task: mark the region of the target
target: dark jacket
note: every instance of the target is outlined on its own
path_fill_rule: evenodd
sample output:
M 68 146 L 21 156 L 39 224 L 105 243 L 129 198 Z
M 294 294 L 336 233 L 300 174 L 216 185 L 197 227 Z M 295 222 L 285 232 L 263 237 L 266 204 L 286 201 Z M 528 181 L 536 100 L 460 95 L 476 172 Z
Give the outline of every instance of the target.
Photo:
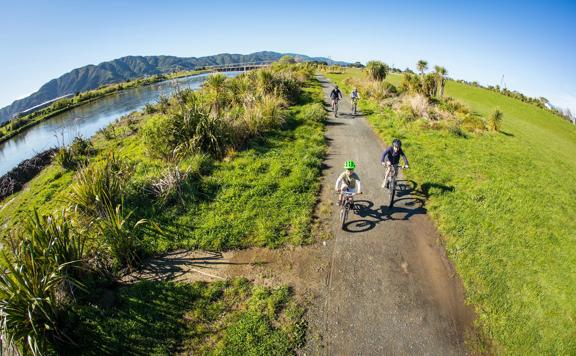
M 338 89 L 333 89 L 330 95 L 330 98 L 333 100 L 337 100 L 342 99 L 342 94 L 340 90 Z
M 408 166 L 408 160 L 401 147 L 397 152 L 394 152 L 394 150 L 392 146 L 390 146 L 384 151 L 382 155 L 381 162 L 383 163 L 387 161 L 391 161 L 389 162 L 394 165 L 398 165 L 401 156 L 406 166 L 407 164 Z

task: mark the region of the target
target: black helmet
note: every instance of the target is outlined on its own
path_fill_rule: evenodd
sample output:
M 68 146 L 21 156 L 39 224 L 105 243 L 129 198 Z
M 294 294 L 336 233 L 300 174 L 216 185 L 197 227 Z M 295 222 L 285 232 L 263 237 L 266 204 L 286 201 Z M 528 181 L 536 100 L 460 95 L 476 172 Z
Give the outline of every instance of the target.
M 401 141 L 398 139 L 394 139 L 392 143 L 393 146 L 399 148 L 401 148 Z
M 335 85 L 334 89 L 338 89 L 338 85 Z

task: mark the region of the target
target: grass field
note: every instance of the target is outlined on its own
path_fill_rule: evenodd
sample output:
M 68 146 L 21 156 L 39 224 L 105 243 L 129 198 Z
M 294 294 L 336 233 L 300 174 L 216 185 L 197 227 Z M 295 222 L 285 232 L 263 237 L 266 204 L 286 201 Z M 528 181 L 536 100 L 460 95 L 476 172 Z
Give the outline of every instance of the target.
M 412 165 L 406 176 L 415 181 L 422 193 L 428 196 L 426 207 L 445 238 L 446 249 L 465 284 L 467 300 L 475 306 L 482 331 L 492 340 L 492 352 L 512 354 L 576 354 L 576 272 L 576 219 L 576 127 L 544 110 L 488 90 L 448 81 L 446 93 L 469 106 L 473 111 L 485 117 L 497 107 L 505 114 L 501 133 L 470 134 L 465 137 L 454 136 L 448 132 L 422 129 L 418 122 L 408 123 L 401 121 L 394 111 L 366 101 L 361 103 L 361 108 L 369 113 L 368 120 L 386 143 L 393 137 L 401 138 Z M 359 71 L 327 75 L 345 87 L 343 79 L 347 76 L 360 76 Z M 400 76 L 392 74 L 386 79 L 397 86 Z
M 146 281 L 120 288 L 115 305 L 104 308 L 89 303 L 76 309 L 77 320 L 73 334 L 76 340 L 83 340 L 81 348 L 66 350 L 71 354 L 99 355 L 108 354 L 141 355 L 198 354 L 230 355 L 234 354 L 251 355 L 288 355 L 304 341 L 305 327 L 301 320 L 304 311 L 292 298 L 290 290 L 286 287 L 270 288 L 256 286 L 244 279 L 236 279 L 225 282 L 203 283 L 197 282 L 192 284 L 182 283 Z

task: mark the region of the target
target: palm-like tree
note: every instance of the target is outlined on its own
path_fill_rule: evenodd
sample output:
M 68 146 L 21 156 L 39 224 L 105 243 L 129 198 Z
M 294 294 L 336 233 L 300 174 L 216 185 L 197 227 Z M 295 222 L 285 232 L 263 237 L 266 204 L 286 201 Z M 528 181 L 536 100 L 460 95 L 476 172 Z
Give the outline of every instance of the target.
M 422 77 L 424 76 L 424 72 L 427 68 L 428 70 L 428 62 L 424 60 L 419 60 L 417 63 L 417 69 L 419 70 Z
M 369 61 L 366 66 L 366 70 L 368 74 L 368 75 L 372 80 L 381 81 L 385 79 L 389 70 L 389 66 L 384 63 L 380 61 Z
M 443 97 L 445 85 L 445 77 L 447 73 L 447 71 L 444 67 L 440 66 L 435 66 L 435 74 L 437 79 L 436 92 L 440 87 L 440 97 Z

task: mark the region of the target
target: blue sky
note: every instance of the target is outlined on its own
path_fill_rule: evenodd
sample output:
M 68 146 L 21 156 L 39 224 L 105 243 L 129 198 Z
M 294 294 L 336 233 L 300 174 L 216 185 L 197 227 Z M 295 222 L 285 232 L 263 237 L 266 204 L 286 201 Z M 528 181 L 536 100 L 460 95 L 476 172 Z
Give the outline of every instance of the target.
M 249 1 L 151 1 L 145 0 L 101 1 L 16 1 L 0 0 L 0 108 L 14 100 L 32 93 L 47 81 L 75 68 L 128 55 L 154 55 L 201 56 L 227 52 L 244 54 L 264 50 L 299 53 L 349 61 L 379 59 L 400 68 L 411 67 L 420 59 L 445 66 L 452 77 L 489 84 L 499 84 L 503 74 L 508 88 L 533 96 L 545 96 L 556 104 L 576 111 L 576 2 L 564 1 L 392 1 L 331 1 L 313 2 L 295 0 L 278 2 Z

